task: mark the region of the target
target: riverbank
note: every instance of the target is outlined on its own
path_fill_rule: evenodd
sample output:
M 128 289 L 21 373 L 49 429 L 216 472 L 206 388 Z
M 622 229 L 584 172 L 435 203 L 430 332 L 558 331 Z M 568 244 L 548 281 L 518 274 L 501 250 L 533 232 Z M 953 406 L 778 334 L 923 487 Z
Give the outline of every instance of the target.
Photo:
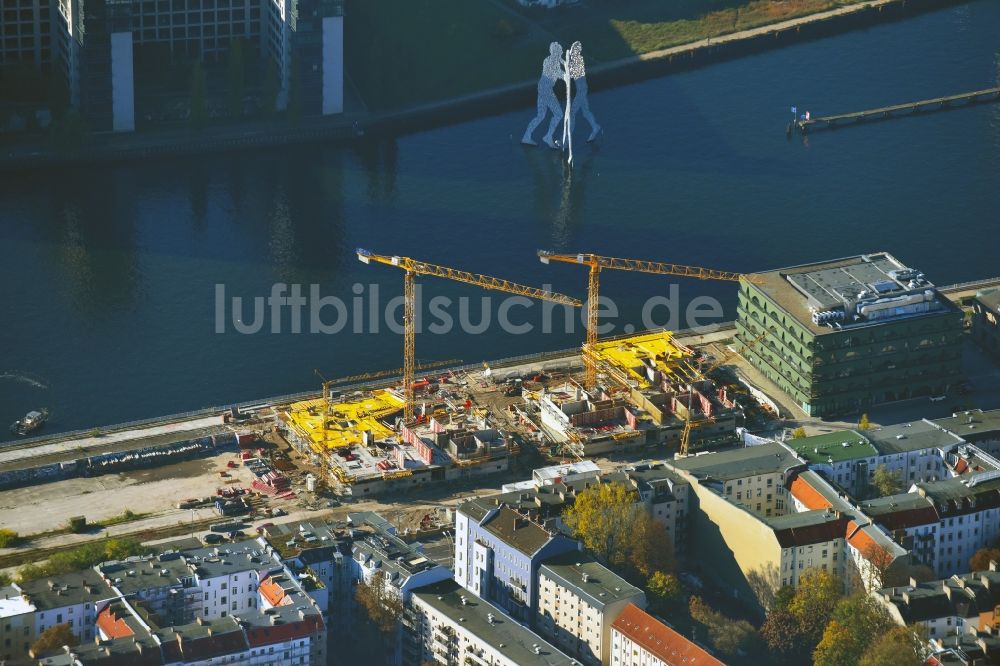
M 531 79 L 472 94 L 423 104 L 398 111 L 350 114 L 329 118 L 305 118 L 293 126 L 286 123 L 265 122 L 199 130 L 182 129 L 138 134 L 103 134 L 94 136 L 83 150 L 75 155 L 53 152 L 44 141 L 0 148 L 0 169 L 19 169 L 154 158 L 319 142 L 350 142 L 387 134 L 411 132 L 452 123 L 466 118 L 491 115 L 532 105 L 536 81 Z M 587 73 L 593 89 L 598 90 L 718 62 L 845 31 L 904 18 L 943 7 L 961 4 L 965 0 L 872 0 L 862 4 L 851 5 L 733 33 L 592 66 Z M 365 138 L 358 139 L 355 130 L 355 122 L 365 129 Z

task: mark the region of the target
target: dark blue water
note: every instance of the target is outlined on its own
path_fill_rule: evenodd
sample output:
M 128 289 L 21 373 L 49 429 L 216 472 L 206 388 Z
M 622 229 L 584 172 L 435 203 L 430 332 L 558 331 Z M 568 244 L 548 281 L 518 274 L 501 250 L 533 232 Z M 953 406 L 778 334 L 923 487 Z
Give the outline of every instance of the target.
M 997 250 L 1000 195 L 1000 103 L 787 139 L 783 133 L 791 103 L 818 116 L 997 85 L 1000 62 L 1000 3 L 982 0 L 964 6 L 622 88 L 592 92 L 591 105 L 607 132 L 596 148 L 577 145 L 577 166 L 567 180 L 557 154 L 516 145 L 531 110 L 347 149 L 313 147 L 7 176 L 0 183 L 0 229 L 4 310 L 0 332 L 0 422 L 9 422 L 33 407 L 48 406 L 53 412 L 52 430 L 78 428 L 315 388 L 314 367 L 331 376 L 401 366 L 400 337 L 382 328 L 380 334 L 288 334 L 259 334 L 215 333 L 215 284 L 225 284 L 228 295 L 267 296 L 274 282 L 320 284 L 323 294 L 351 298 L 353 284 L 379 283 L 383 301 L 402 292 L 400 271 L 357 263 L 352 248 L 363 246 L 501 276 L 582 296 L 587 278 L 576 266 L 542 266 L 534 256 L 538 248 L 644 257 L 739 271 L 769 268 L 876 250 L 888 250 L 941 284 L 1000 274 Z M 421 359 L 461 358 L 467 362 L 576 345 L 583 333 L 564 334 L 559 316 L 555 334 L 505 335 L 494 326 L 481 334 L 420 335 L 417 344 Z M 640 309 L 648 296 L 667 293 L 668 281 L 652 276 L 604 273 L 603 292 L 620 306 L 615 330 L 641 324 Z M 699 294 L 718 298 L 732 316 L 736 289 L 731 283 L 678 283 L 683 304 Z M 481 319 L 478 290 L 427 278 L 425 295 L 471 296 L 473 323 Z M 511 317 L 539 324 L 539 306 Z

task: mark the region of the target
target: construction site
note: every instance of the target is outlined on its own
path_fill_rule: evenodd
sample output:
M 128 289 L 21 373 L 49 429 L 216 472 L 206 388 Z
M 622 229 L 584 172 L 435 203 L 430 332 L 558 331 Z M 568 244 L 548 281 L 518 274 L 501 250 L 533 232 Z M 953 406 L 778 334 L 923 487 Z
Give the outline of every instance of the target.
M 582 264 L 590 270 L 587 339 L 582 348 L 464 366 L 459 358 L 417 364 L 414 286 L 416 276 L 431 276 L 573 307 L 585 306 L 579 299 L 498 279 L 399 257 L 381 256 L 359 249 L 358 259 L 403 271 L 405 318 L 401 368 L 321 381 L 320 391 L 236 407 L 93 431 L 12 443 L 0 450 L 0 518 L 6 515 L 34 548 L 63 547 L 87 535 L 65 535 L 65 520 L 83 513 L 92 523 L 113 521 L 126 508 L 131 515 L 105 534 L 141 533 L 152 537 L 212 530 L 237 532 L 253 521 L 286 514 L 294 518 L 347 501 L 355 507 L 369 496 L 377 506 L 426 488 L 428 498 L 492 484 L 479 478 L 551 464 L 575 463 L 591 456 L 605 462 L 620 456 L 670 456 L 732 445 L 748 411 L 761 411 L 748 386 L 716 372 L 736 354 L 724 345 L 734 334 L 730 327 L 710 335 L 686 333 L 679 338 L 664 329 L 599 340 L 596 335 L 597 274 L 604 268 L 708 279 L 737 280 L 740 276 L 687 267 L 583 255 L 542 254 L 542 260 Z M 17 521 L 17 507 L 35 504 L 38 484 L 46 484 L 44 520 Z M 427 504 L 414 514 L 421 522 L 436 504 Z M 16 559 L 14 550 L 0 555 Z

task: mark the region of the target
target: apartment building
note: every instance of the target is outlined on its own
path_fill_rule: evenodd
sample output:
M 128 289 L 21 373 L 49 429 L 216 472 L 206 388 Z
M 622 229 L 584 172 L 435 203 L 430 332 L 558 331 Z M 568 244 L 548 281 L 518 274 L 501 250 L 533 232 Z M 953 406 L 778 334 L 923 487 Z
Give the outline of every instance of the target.
M 421 659 L 415 663 L 430 662 L 452 666 L 578 666 L 578 662 L 486 600 L 472 596 L 454 581 L 443 581 L 413 590 L 408 609 L 408 626 L 421 647 Z
M 549 557 L 580 549 L 576 541 L 512 509 L 497 499 L 473 499 L 459 506 L 456 512 L 455 537 L 455 580 L 463 587 L 477 596 L 495 603 L 514 618 L 527 623 L 533 617 L 537 601 L 537 574 L 541 563 Z
M 99 573 L 90 568 L 77 572 L 25 582 L 16 586 L 20 590 L 23 600 L 34 607 L 34 634 L 32 640 L 51 627 L 62 624 L 68 624 L 72 632 L 81 642 L 94 640 L 94 623 L 99 609 L 117 595 L 105 582 Z
M 790 450 L 778 443 L 771 443 L 758 446 L 726 450 L 687 457 L 668 462 L 667 467 L 679 472 L 682 478 L 688 479 L 703 487 L 711 487 L 731 501 L 762 517 L 779 516 L 788 513 L 789 509 L 786 494 L 786 483 L 791 474 L 806 467 Z
M 577 659 L 586 666 L 596 666 L 609 663 L 611 647 L 611 625 L 627 605 L 632 604 L 645 609 L 646 601 L 644 592 L 626 581 L 585 552 L 563 554 L 547 560 L 539 568 L 538 603 L 534 624 L 535 630 L 565 653 Z
M 0 663 L 13 660 L 17 656 L 26 654 L 36 634 L 34 623 L 36 609 L 35 605 L 23 597 L 20 588 L 12 585 L 0 587 Z
M 612 666 L 725 666 L 723 662 L 714 657 L 708 650 L 686 638 L 670 627 L 650 615 L 634 604 L 628 604 L 612 625 L 610 661 L 604 662 Z

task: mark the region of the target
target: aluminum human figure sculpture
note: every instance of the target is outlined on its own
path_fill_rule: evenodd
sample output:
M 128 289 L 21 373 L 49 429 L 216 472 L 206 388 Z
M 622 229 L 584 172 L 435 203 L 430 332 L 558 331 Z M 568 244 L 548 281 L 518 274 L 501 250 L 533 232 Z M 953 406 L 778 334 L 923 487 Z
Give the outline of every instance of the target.
M 550 47 L 550 55 L 543 60 L 542 71 L 537 87 L 537 111 L 536 115 L 529 124 L 522 138 L 522 143 L 529 145 L 537 145 L 532 136 L 533 132 L 544 119 L 547 113 L 551 112 L 552 116 L 548 129 L 543 140 L 550 148 L 557 148 L 553 138 L 556 129 L 564 114 L 556 97 L 554 87 L 557 81 L 563 78 L 563 48 L 558 42 L 551 42 Z
M 570 133 L 575 124 L 577 114 L 582 112 L 591 128 L 591 133 L 588 138 L 588 142 L 594 141 L 600 133 L 601 129 L 590 109 L 588 95 L 588 88 L 584 60 L 582 54 L 582 42 L 576 41 L 571 46 L 567 54 L 566 63 L 566 70 L 568 77 L 575 81 L 576 93 L 572 100 L 569 116 L 570 120 Z

